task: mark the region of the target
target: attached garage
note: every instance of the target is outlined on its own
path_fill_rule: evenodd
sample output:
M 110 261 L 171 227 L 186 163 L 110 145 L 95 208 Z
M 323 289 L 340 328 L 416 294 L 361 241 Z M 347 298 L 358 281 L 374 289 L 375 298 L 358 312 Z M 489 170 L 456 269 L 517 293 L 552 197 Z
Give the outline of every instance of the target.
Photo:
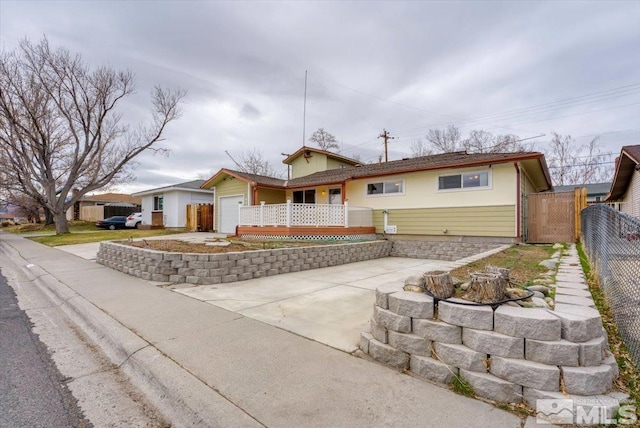
M 232 196 L 219 197 L 218 202 L 219 224 L 218 231 L 222 233 L 235 233 L 239 218 L 239 208 L 244 202 L 244 195 L 234 195 Z

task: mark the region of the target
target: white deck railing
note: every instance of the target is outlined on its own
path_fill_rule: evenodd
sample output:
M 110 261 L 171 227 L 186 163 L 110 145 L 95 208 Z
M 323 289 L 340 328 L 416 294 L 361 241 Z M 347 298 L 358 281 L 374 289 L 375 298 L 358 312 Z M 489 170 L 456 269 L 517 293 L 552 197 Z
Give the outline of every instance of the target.
M 260 205 L 248 206 L 241 206 L 239 213 L 239 226 L 285 226 L 289 227 L 302 226 L 313 226 L 318 227 L 331 226 L 352 227 L 365 226 L 373 227 L 372 209 L 365 207 L 350 207 L 346 201 L 344 205 L 326 204 L 307 204 L 293 203 L 289 202 L 282 204 L 266 204 L 262 201 Z

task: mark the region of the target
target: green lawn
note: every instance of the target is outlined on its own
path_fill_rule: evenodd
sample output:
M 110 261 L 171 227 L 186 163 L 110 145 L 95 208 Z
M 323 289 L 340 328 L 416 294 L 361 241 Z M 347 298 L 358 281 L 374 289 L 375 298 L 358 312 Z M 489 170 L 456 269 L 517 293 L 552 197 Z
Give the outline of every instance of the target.
M 70 222 L 70 234 L 55 235 L 55 225 L 45 226 L 41 224 L 29 224 L 4 227 L 0 230 L 22 235 L 37 242 L 50 246 L 54 246 L 87 243 L 98 242 L 112 240 L 125 240 L 131 238 L 140 238 L 163 235 L 168 235 L 178 233 L 182 233 L 185 231 L 168 230 L 164 229 L 144 230 L 131 229 L 117 230 L 107 230 L 96 227 L 94 222 L 78 221 L 74 221 Z

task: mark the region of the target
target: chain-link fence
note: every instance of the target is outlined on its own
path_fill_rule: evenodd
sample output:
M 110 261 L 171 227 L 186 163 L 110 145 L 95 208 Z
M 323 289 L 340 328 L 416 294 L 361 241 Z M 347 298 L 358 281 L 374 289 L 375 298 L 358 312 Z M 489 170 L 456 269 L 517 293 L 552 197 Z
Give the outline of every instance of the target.
M 581 214 L 581 223 L 584 247 L 606 298 L 612 310 L 614 318 L 623 339 L 636 365 L 640 367 L 640 219 L 630 216 L 603 204 L 597 204 L 584 209 Z

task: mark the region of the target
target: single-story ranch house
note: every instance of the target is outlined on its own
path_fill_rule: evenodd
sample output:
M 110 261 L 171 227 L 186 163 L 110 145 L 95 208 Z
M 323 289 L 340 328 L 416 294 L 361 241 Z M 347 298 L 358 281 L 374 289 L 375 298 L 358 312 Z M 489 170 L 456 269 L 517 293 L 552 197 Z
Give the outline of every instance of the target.
M 184 228 L 186 225 L 186 206 L 192 204 L 214 204 L 214 190 L 203 189 L 199 187 L 204 183 L 204 180 L 192 180 L 194 181 L 185 182 L 158 188 L 151 189 L 135 193 L 132 195 L 142 198 L 142 223 L 157 226 L 163 226 L 169 228 Z
M 465 237 L 489 238 L 495 242 L 519 242 L 526 237 L 527 194 L 552 190 L 551 179 L 543 154 L 535 152 L 469 154 L 463 151 L 371 164 L 362 164 L 338 154 L 307 147 L 303 147 L 284 160 L 291 170 L 291 178 L 287 180 L 222 169 L 201 186 L 205 189 L 216 189 L 216 228 L 219 232 L 234 233 L 245 236 L 286 237 L 290 238 L 320 236 L 344 238 L 384 233 L 391 238 L 414 239 L 427 236 L 454 239 Z
M 607 202 L 620 202 L 620 210 L 628 214 L 640 218 L 640 145 L 622 147 L 620 156 L 616 160 L 616 168 L 613 181 L 610 192 L 606 199 Z

